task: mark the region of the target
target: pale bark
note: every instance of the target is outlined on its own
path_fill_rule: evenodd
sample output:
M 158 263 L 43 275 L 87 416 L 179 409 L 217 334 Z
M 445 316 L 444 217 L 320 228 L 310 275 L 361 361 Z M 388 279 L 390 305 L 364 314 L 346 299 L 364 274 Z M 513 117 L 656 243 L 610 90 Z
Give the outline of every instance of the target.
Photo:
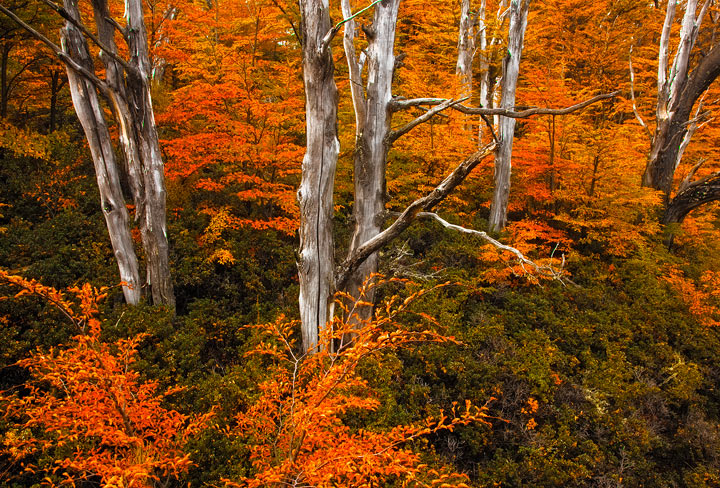
M 499 142 L 495 157 L 494 192 L 490 210 L 489 227 L 491 231 L 497 232 L 505 228 L 510 189 L 512 148 L 514 136 L 515 118 L 500 117 L 498 126 Z M 508 40 L 508 51 L 503 63 L 502 96 L 500 103 L 500 108 L 510 110 L 514 107 L 517 82 L 526 26 L 530 0 L 512 0 L 510 7 L 510 18 Z
M 456 74 L 460 80 L 461 88 L 460 97 L 470 97 L 472 94 L 473 69 L 472 64 L 475 51 L 476 35 L 475 29 L 476 23 L 476 16 L 472 16 L 470 0 L 461 0 L 461 7 L 459 31 L 458 46 L 458 55 L 456 65 Z
M 481 0 L 480 8 L 478 12 L 477 33 L 476 43 L 478 44 L 479 62 L 479 103 L 481 107 L 490 108 L 492 99 L 491 96 L 490 67 L 490 54 L 488 51 L 488 40 L 486 18 L 486 0 Z M 479 147 L 484 143 L 485 133 L 485 125 L 480 122 L 478 132 L 478 143 Z
M 670 34 L 675 15 L 677 0 L 670 0 L 667 6 L 665 20 L 660 42 L 658 58 L 658 90 L 656 112 L 656 127 L 647 164 L 642 181 L 643 185 L 664 191 L 667 201 L 672 188 L 673 176 L 681 155 L 680 148 L 684 149 L 690 141 L 687 137 L 688 123 L 692 107 L 707 87 L 716 77 L 714 64 L 718 63 L 717 55 L 715 46 L 703 59 L 689 76 L 689 64 L 700 26 L 709 6 L 710 2 L 706 0 L 697 14 L 697 0 L 688 0 L 683 17 L 679 45 L 671 68 L 669 68 Z
M 151 67 L 148 51 L 148 43 L 141 2 L 137 0 L 126 0 L 126 12 L 128 48 L 132 54 L 127 62 L 120 59 L 115 41 L 115 27 L 111 21 L 107 0 L 92 0 L 99 42 L 104 47 L 100 56 L 106 68 L 106 79 L 111 88 L 110 97 L 113 103 L 115 116 L 118 122 L 120 144 L 124 154 L 127 174 L 135 205 L 135 217 L 140 230 L 146 261 L 146 283 L 153 303 L 174 306 L 174 296 L 169 265 L 169 250 L 165 217 L 166 209 L 166 194 L 164 186 L 164 166 L 161 155 L 150 95 L 150 75 Z
M 112 142 L 104 120 L 105 130 L 98 130 L 103 109 L 96 102 L 98 91 L 112 101 L 120 132 L 121 145 L 125 154 L 126 169 L 136 207 L 136 219 L 139 224 L 147 264 L 146 284 L 149 288 L 153 303 L 174 306 L 174 296 L 170 277 L 165 210 L 164 166 L 161 157 L 149 87 L 150 62 L 141 0 L 125 0 L 127 28 L 123 29 L 110 17 L 106 0 L 93 0 L 94 13 L 99 37 L 86 28 L 81 19 L 77 0 L 63 0 L 63 8 L 49 0 L 40 0 L 66 19 L 64 42 L 66 48 L 60 48 L 1 4 L 0 9 L 32 35 L 48 46 L 75 76 L 74 101 L 79 117 L 91 120 L 88 138 L 101 141 L 102 151 L 94 151 L 93 156 L 97 169 L 98 164 L 108 166 L 107 159 Z M 95 73 L 86 38 L 92 40 L 101 50 L 101 57 L 106 66 L 106 80 L 101 80 Z M 129 61 L 120 57 L 114 39 L 114 29 L 121 29 L 128 44 Z M 103 173 L 101 167 L 97 176 L 100 182 Z M 91 119 L 88 106 L 96 113 Z M 107 158 L 101 163 L 96 159 L 101 156 Z M 84 80 L 84 88 L 80 89 L 80 80 Z M 138 303 L 133 297 L 131 303 Z M 82 50 L 82 57 L 77 57 Z
M 367 81 L 363 94 L 362 67 L 356 58 L 350 30 L 354 28 L 354 20 L 345 24 L 345 49 L 350 69 L 353 100 L 356 113 L 356 144 L 354 156 L 354 201 L 353 212 L 355 227 L 348 254 L 353 253 L 362 245 L 381 232 L 386 198 L 386 162 L 391 143 L 388 137 L 390 133 L 391 112 L 389 108 L 392 98 L 392 83 L 395 61 L 394 51 L 395 31 L 400 0 L 386 0 L 375 5 L 373 25 L 365 29 L 368 34 L 368 46 L 366 50 Z M 360 289 L 370 276 L 378 271 L 378 253 L 371 253 L 350 276 L 343 288 L 355 299 L 359 298 Z M 343 4 L 343 15 L 348 19 L 351 15 L 349 2 L 345 0 Z M 369 306 L 357 311 L 366 319 L 373 312 Z M 365 301 L 373 302 L 374 289 L 365 295 Z
M 331 32 L 328 0 L 300 0 L 302 22 L 303 50 L 303 71 L 306 101 L 306 151 L 302 165 L 302 180 L 297 194 L 300 208 L 300 246 L 298 260 L 300 291 L 299 302 L 303 345 L 304 351 L 313 352 L 317 348 L 320 330 L 324 328 L 331 317 L 332 301 L 335 288 L 334 280 L 333 217 L 333 193 L 335 172 L 339 150 L 337 119 L 338 94 L 334 78 L 334 63 L 328 42 L 324 42 L 326 35 Z
M 164 184 L 164 164 L 162 159 L 150 92 L 150 78 L 152 67 L 149 59 L 147 34 L 145 26 L 141 0 L 125 0 L 126 12 L 128 47 L 131 54 L 129 64 L 136 70 L 127 73 L 126 82 L 128 100 L 127 104 L 132 118 L 133 132 L 141 160 L 144 194 L 144 214 L 137 215 L 146 256 L 147 266 L 147 283 L 150 288 L 153 302 L 157 304 L 166 304 L 174 307 L 175 301 L 169 265 L 169 249 L 166 222 L 166 192 Z
M 138 263 L 128 225 L 129 217 L 122 194 L 118 169 L 108 129 L 94 84 L 79 74 L 73 69 L 67 68 L 69 86 L 76 111 L 87 138 L 95 168 L 102 208 L 113 250 L 119 268 L 121 280 L 127 284 L 123 286 L 124 296 L 128 304 L 138 304 L 141 294 Z M 81 32 L 71 23 L 67 23 L 62 32 L 63 43 L 69 57 L 88 70 L 93 70 L 93 65 L 86 42 Z M 76 4 L 67 2 L 68 11 L 79 19 Z

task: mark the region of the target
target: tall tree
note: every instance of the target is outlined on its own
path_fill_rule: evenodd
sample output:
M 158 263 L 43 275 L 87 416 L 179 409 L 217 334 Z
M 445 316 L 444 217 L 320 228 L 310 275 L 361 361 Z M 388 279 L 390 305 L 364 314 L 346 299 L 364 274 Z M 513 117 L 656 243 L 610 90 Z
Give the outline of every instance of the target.
M 657 83 L 656 124 L 648 160 L 642 181 L 643 185 L 663 191 L 667 207 L 662 218 L 663 223 L 680 223 L 690 211 L 712 201 L 720 200 L 720 172 L 716 172 L 699 179 L 693 180 L 701 164 L 694 167 L 680 184 L 675 195 L 671 198 L 674 176 L 685 151 L 699 124 L 708 115 L 702 111 L 702 96 L 720 74 L 720 45 L 712 33 L 707 40 L 700 38 L 702 24 L 711 5 L 711 0 L 706 0 L 699 6 L 697 0 L 687 0 L 681 23 L 678 46 L 671 65 L 670 63 L 672 30 L 676 15 L 678 0 L 669 0 L 666 6 L 666 14 L 659 45 Z
M 140 296 L 139 271 L 127 224 L 128 217 L 118 178 L 109 175 L 120 174 L 112 150 L 113 145 L 100 101 L 99 94 L 111 100 L 113 112 L 119 128 L 121 145 L 125 160 L 125 166 L 135 205 L 135 216 L 141 235 L 147 268 L 145 283 L 149 290 L 153 303 L 174 306 L 174 296 L 170 274 L 165 208 L 164 166 L 161 155 L 150 95 L 150 73 L 152 68 L 148 52 L 148 43 L 141 0 L 128 0 L 125 4 L 125 28 L 112 18 L 106 0 L 93 0 L 92 4 L 97 32 L 97 37 L 84 25 L 77 0 L 65 0 L 62 7 L 49 0 L 41 1 L 60 14 L 66 21 L 62 34 L 64 48 L 59 47 L 4 6 L 0 6 L 0 10 L 49 47 L 66 65 L 75 107 L 90 145 L 99 185 L 101 189 L 102 205 L 122 279 L 129 285 L 124 287 L 126 300 L 130 303 L 137 303 Z M 87 38 L 100 48 L 100 57 L 105 67 L 105 79 L 100 79 L 96 73 Z M 122 58 L 115 43 L 115 33 L 119 30 L 127 45 L 128 59 Z
M 489 227 L 491 231 L 498 232 L 506 226 L 510 187 L 512 148 L 514 138 L 515 118 L 500 116 L 498 129 L 499 137 L 499 142 L 495 157 L 494 192 L 490 210 Z M 503 61 L 502 96 L 501 94 L 500 108 L 507 110 L 513 110 L 515 105 L 515 96 L 525 33 L 530 0 L 513 0 L 510 4 L 510 16 L 507 53 Z
M 319 330 L 325 326 L 332 314 L 333 294 L 335 290 L 334 273 L 334 244 L 332 222 L 334 210 L 333 205 L 333 189 L 339 149 L 337 117 L 338 93 L 334 78 L 334 65 L 330 44 L 334 34 L 330 20 L 329 0 L 300 0 L 300 7 L 302 19 L 303 68 L 306 102 L 306 151 L 302 165 L 302 180 L 297 193 L 300 210 L 300 244 L 298 260 L 300 287 L 299 302 L 304 349 L 311 351 L 317 347 Z

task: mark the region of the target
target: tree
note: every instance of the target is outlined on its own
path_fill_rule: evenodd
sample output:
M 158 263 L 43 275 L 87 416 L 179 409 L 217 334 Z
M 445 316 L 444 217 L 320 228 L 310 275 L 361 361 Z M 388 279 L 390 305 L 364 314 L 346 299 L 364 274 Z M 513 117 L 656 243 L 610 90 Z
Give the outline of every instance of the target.
M 307 149 L 303 163 L 302 182 L 298 191 L 301 213 L 299 268 L 301 290 L 299 298 L 304 348 L 312 351 L 317 345 L 318 334 L 333 317 L 333 293 L 341 290 L 358 299 L 358 288 L 377 270 L 377 252 L 397 237 L 420 216 L 432 218 L 444 225 L 446 221 L 430 212 L 440 203 L 497 147 L 495 140 L 462 159 L 442 181 L 408 205 L 388 227 L 382 229 L 382 222 L 390 215 L 386 210 L 385 171 L 388 154 L 394 142 L 442 112 L 451 108 L 467 114 L 492 115 L 520 118 L 542 113 L 559 115 L 569 113 L 617 94 L 600 95 L 565 109 L 530 109 L 523 111 L 469 107 L 461 104 L 466 99 L 410 98 L 392 96 L 392 80 L 398 61 L 394 54 L 399 2 L 392 0 L 378 0 L 352 15 L 348 1 L 343 2 L 344 20 L 333 27 L 329 19 L 328 2 L 301 2 L 303 33 L 304 76 L 306 93 Z M 353 208 L 355 231 L 347 256 L 335 268 L 332 220 L 333 214 L 333 181 L 338 158 L 337 91 L 332 74 L 334 69 L 330 43 L 341 27 L 345 28 L 344 45 L 348 61 L 351 90 L 356 119 L 356 146 L 354 151 L 355 189 Z M 369 9 L 374 6 L 373 24 L 362 28 L 368 42 L 367 49 L 359 50 L 353 44 L 355 37 L 355 17 Z M 390 126 L 392 114 L 422 106 L 430 106 L 424 112 L 395 129 Z M 511 250 L 483 233 L 477 232 L 488 243 L 505 250 Z M 366 84 L 361 78 L 364 66 L 367 70 Z
M 494 190 L 488 225 L 491 231 L 498 232 L 506 226 L 510 185 L 512 150 L 515 125 L 515 118 L 499 116 L 498 133 L 499 141 L 495 156 Z M 510 4 L 510 20 L 509 25 L 507 53 L 503 61 L 503 69 L 500 108 L 512 111 L 515 105 L 515 96 L 525 33 L 530 0 L 513 0 Z
M 711 34 L 708 39 L 701 36 L 701 27 L 712 2 L 707 0 L 698 8 L 698 0 L 690 0 L 686 3 L 679 36 L 679 43 L 671 66 L 670 61 L 672 29 L 677 9 L 677 0 L 669 0 L 666 7 L 665 19 L 660 40 L 658 58 L 656 124 L 648 160 L 642 180 L 642 184 L 664 192 L 666 207 L 661 221 L 666 224 L 682 222 L 689 212 L 707 203 L 720 200 L 720 173 L 713 173 L 703 178 L 693 179 L 702 162 L 694 167 L 680 184 L 675 195 L 671 198 L 674 176 L 693 135 L 699 124 L 708 117 L 703 110 L 703 95 L 720 74 L 720 46 Z
M 169 253 L 165 215 L 164 166 L 161 155 L 150 95 L 150 77 L 151 65 L 148 52 L 148 44 L 141 1 L 135 0 L 126 1 L 126 26 L 122 27 L 110 14 L 107 0 L 96 0 L 92 2 L 97 35 L 92 34 L 83 23 L 77 0 L 65 0 L 63 8 L 49 0 L 42 1 L 66 20 L 62 33 L 63 49 L 2 5 L 0 10 L 49 47 L 66 66 L 74 105 L 88 141 L 95 166 L 102 207 L 121 277 L 126 302 L 137 304 L 141 295 L 139 267 L 129 229 L 129 219 L 120 184 L 120 174 L 114 153 L 112 140 L 101 102 L 101 96 L 109 98 L 118 127 L 120 144 L 125 158 L 125 169 L 135 206 L 135 219 L 138 223 L 145 255 L 146 267 L 145 284 L 154 303 L 175 306 L 169 266 Z M 100 49 L 100 59 L 105 68 L 105 80 L 96 75 L 88 38 Z M 126 42 L 129 59 L 122 59 L 115 41 L 117 30 Z

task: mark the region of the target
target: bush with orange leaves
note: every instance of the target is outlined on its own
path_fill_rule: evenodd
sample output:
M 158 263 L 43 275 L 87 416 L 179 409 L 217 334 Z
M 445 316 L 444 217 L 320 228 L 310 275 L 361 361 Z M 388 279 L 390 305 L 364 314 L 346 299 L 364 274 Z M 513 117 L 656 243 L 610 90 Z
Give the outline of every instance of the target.
M 15 296 L 36 295 L 52 304 L 77 327 L 78 333 L 70 345 L 44 352 L 39 350 L 18 364 L 31 372 L 32 380 L 14 391 L 0 392 L 0 408 L 11 427 L 2 434 L 0 450 L 13 464 L 6 474 L 39 473 L 46 485 L 75 485 L 83 480 L 92 479 L 104 487 L 143 488 L 175 478 L 188 469 L 191 462 L 183 448 L 189 438 L 207 424 L 210 414 L 192 418 L 162 406 L 163 399 L 174 391 L 159 393 L 156 382 L 143 382 L 132 368 L 138 345 L 145 334 L 110 344 L 102 340 L 97 302 L 105 296 L 104 292 L 87 285 L 68 289 L 75 299 L 68 299 L 63 293 L 34 281 L 11 275 L 0 269 L 0 281 L 21 288 Z M 43 453 L 53 461 L 32 464 Z
M 324 331 L 318 351 L 309 355 L 299 355 L 293 338 L 299 324 L 281 321 L 256 327 L 264 338 L 249 354 L 266 356 L 271 364 L 269 378 L 259 385 L 259 399 L 246 410 L 236 416 L 236 429 L 228 428 L 228 435 L 242 437 L 249 446 L 255 475 L 239 480 L 225 480 L 228 487 L 377 487 L 381 486 L 464 487 L 468 477 L 454 472 L 432 469 L 421 462 L 421 455 L 411 449 L 412 442 L 441 431 L 451 431 L 459 426 L 477 422 L 488 424 L 487 405 L 478 407 L 469 403 L 413 425 L 403 425 L 384 431 L 351 428 L 342 420 L 350 414 L 377 410 L 381 403 L 372 393 L 367 380 L 359 375 L 358 368 L 363 360 L 420 343 L 453 343 L 454 339 L 429 330 L 408 330 L 397 321 L 399 315 L 408 312 L 408 306 L 428 291 L 421 291 L 401 300 L 395 295 L 378 308 L 372 320 L 361 323 L 354 309 L 345 308 L 341 299 L 337 306 L 344 308 L 346 319 L 335 318 Z M 369 306 L 361 302 L 354 307 Z

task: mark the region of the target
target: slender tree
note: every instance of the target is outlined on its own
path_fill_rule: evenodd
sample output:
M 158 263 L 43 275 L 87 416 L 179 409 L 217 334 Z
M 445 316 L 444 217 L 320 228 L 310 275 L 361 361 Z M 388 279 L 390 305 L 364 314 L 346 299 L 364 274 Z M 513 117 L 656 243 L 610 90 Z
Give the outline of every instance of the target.
M 128 229 L 128 218 L 119 182 L 119 170 L 113 154 L 112 141 L 100 100 L 101 96 L 110 100 L 120 134 L 119 138 L 125 159 L 125 167 L 135 206 L 135 219 L 140 230 L 147 268 L 145 282 L 153 303 L 174 306 L 174 297 L 169 268 L 169 254 L 165 216 L 164 166 L 161 155 L 150 94 L 150 79 L 151 65 L 148 52 L 148 43 L 141 0 L 128 0 L 125 4 L 125 27 L 111 17 L 106 0 L 92 0 L 97 37 L 83 23 L 77 0 L 64 0 L 62 7 L 51 0 L 40 0 L 66 20 L 62 33 L 63 47 L 58 46 L 1 4 L 0 10 L 49 47 L 66 64 L 74 105 L 90 145 L 101 194 L 102 205 L 122 280 L 126 283 L 125 296 L 128 303 L 135 304 L 139 301 L 140 283 L 137 261 Z M 87 38 L 100 48 L 102 61 L 105 66 L 105 79 L 100 79 L 96 73 Z M 122 58 L 115 43 L 115 32 L 119 30 L 127 44 L 128 59 Z
M 506 224 L 510 189 L 511 163 L 515 124 L 515 118 L 500 116 L 498 130 L 499 142 L 495 157 L 494 193 L 490 211 L 489 225 L 490 231 L 497 232 L 503 229 Z M 500 108 L 511 111 L 515 105 L 515 96 L 521 58 L 530 0 L 512 0 L 510 6 L 510 16 L 507 53 L 503 61 L 502 96 L 501 94 Z

